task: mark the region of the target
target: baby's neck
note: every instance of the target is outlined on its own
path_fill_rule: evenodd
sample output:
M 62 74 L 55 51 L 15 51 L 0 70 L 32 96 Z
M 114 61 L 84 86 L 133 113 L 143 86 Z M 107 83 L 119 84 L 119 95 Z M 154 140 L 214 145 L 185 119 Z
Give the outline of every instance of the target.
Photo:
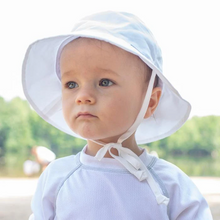
M 131 136 L 131 137 L 126 140 L 122 143 L 122 146 L 127 148 L 134 152 L 137 156 L 140 156 L 142 154 L 143 150 L 144 149 L 139 148 L 136 142 L 134 137 Z M 87 144 L 86 153 L 87 154 L 91 156 L 95 156 L 96 154 L 103 146 L 96 143 L 91 140 L 87 140 Z M 118 155 L 118 151 L 116 149 L 112 148 L 111 151 L 114 155 Z M 112 158 L 108 151 L 104 157 L 108 158 Z

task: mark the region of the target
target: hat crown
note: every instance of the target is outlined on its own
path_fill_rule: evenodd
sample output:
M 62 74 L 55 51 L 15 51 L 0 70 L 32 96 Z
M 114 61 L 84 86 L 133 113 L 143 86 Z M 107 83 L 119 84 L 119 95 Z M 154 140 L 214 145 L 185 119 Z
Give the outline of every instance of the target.
M 90 33 L 95 32 L 95 33 L 99 32 L 103 34 L 109 34 L 113 36 L 123 40 L 128 43 L 143 55 L 154 65 L 162 72 L 162 57 L 161 50 L 158 45 L 152 33 L 140 19 L 134 15 L 129 13 L 124 12 L 120 12 L 106 11 L 108 12 L 103 12 L 88 16 L 83 18 L 76 23 L 71 32 L 76 32 L 89 31 Z

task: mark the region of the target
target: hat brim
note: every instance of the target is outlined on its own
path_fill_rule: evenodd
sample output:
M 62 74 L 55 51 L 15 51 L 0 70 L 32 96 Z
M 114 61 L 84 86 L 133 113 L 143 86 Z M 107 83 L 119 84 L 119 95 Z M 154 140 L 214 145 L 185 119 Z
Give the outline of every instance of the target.
M 81 30 L 81 31 L 59 36 L 47 38 L 34 42 L 28 49 L 23 63 L 22 78 L 23 89 L 27 99 L 37 113 L 46 121 L 55 127 L 66 133 L 75 137 L 85 139 L 78 135 L 71 130 L 65 121 L 62 110 L 62 100 L 61 83 L 59 73 L 59 59 L 63 46 L 69 42 L 79 37 L 93 38 L 107 42 L 123 49 L 140 57 L 149 67 L 155 71 L 159 78 L 163 89 L 161 98 L 157 108 L 152 117 L 143 120 L 136 132 L 136 140 L 138 144 L 143 144 L 152 142 L 169 136 L 178 130 L 185 122 L 188 118 L 190 113 L 191 107 L 189 103 L 181 97 L 177 91 L 154 64 L 134 47 L 122 39 L 118 38 L 106 33 L 105 34 L 97 32 L 93 33 Z

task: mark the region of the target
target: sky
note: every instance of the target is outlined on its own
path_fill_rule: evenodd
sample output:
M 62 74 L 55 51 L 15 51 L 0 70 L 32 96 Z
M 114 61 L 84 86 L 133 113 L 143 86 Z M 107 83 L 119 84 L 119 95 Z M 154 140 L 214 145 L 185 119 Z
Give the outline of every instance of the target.
M 190 102 L 192 106 L 192 111 L 190 116 L 220 115 L 219 85 L 220 79 L 220 0 L 165 0 L 111 0 L 107 1 L 93 0 L 14 0 L 8 0 L 0 2 L 0 94 L 4 99 L 9 100 L 17 96 L 25 99 L 22 89 L 21 80 L 21 74 L 22 64 L 27 47 L 37 39 L 70 32 L 75 21 L 85 16 L 96 12 L 108 10 L 125 11 L 135 14 L 146 24 L 153 33 L 162 50 L 164 67 L 164 74 L 177 90 L 178 90 L 182 97 Z

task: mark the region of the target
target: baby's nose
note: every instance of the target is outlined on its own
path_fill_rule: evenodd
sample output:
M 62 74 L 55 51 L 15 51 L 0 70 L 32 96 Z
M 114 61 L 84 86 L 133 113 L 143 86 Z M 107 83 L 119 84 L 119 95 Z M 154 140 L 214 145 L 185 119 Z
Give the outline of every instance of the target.
M 79 93 L 76 99 L 76 103 L 79 104 L 90 104 L 90 105 L 95 103 L 95 96 L 91 89 L 81 89 L 83 90 L 79 91 Z

